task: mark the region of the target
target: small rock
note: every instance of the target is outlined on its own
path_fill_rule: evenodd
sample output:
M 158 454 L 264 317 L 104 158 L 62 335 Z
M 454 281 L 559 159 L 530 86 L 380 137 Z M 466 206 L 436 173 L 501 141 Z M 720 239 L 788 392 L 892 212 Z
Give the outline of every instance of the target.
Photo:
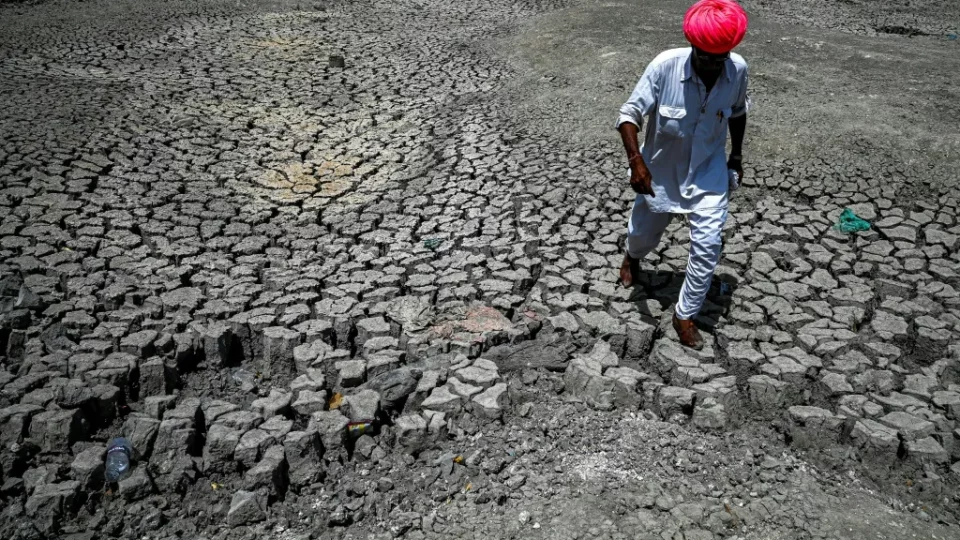
M 504 483 L 509 489 L 513 490 L 517 490 L 526 483 L 526 476 L 522 474 L 518 474 L 510 477 Z

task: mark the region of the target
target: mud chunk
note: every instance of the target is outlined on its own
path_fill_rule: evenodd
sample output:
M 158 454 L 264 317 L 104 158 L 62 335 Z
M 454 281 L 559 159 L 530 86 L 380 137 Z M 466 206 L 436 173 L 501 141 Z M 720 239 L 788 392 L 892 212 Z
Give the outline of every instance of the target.
M 73 443 L 85 439 L 88 433 L 88 421 L 79 409 L 70 410 L 53 410 L 40 413 L 33 417 L 30 427 L 30 435 L 41 448 L 43 452 L 52 453 L 67 453 Z
M 378 375 L 369 381 L 368 386 L 380 393 L 381 405 L 385 410 L 400 410 L 408 396 L 416 390 L 422 374 L 421 369 L 409 368 L 401 368 Z
M 275 445 L 266 450 L 261 460 L 245 473 L 244 482 L 246 487 L 252 491 L 266 491 L 269 495 L 268 500 L 282 498 L 288 488 L 287 469 L 287 464 L 283 446 Z
M 442 386 L 434 389 L 426 399 L 422 402 L 421 407 L 425 409 L 429 409 L 442 412 L 448 412 L 453 413 L 462 410 L 462 397 L 452 392 L 448 386 Z
M 294 358 L 294 350 L 300 343 L 302 337 L 300 333 L 285 327 L 274 326 L 263 329 L 263 358 L 261 366 L 261 372 L 266 377 L 271 377 L 276 374 L 293 373 L 297 370 Z
M 148 497 L 156 491 L 156 487 L 150 475 L 147 467 L 140 466 L 135 468 L 127 478 L 122 479 L 119 483 L 119 488 L 121 496 L 128 501 L 136 501 Z
M 206 435 L 206 443 L 203 453 L 204 460 L 208 467 L 232 460 L 234 457 L 234 452 L 237 447 L 244 432 L 220 423 L 212 425 Z
M 829 411 L 818 407 L 802 406 L 793 406 L 788 409 L 790 421 L 790 434 L 793 444 L 803 448 L 813 448 L 838 442 L 843 423 L 843 418 L 835 415 Z
M 656 399 L 656 411 L 660 416 L 664 420 L 682 423 L 687 421 L 693 412 L 693 404 L 695 395 L 694 391 L 690 389 L 672 386 L 665 386 L 659 389 Z
M 329 461 L 339 455 L 339 451 L 343 448 L 345 435 L 345 430 L 349 422 L 348 418 L 338 411 L 321 411 L 314 414 L 311 418 L 308 429 L 316 431 L 320 437 L 324 450 L 324 458 Z
M 264 417 L 269 418 L 278 415 L 283 415 L 289 413 L 292 396 L 290 392 L 273 388 L 267 397 L 261 398 L 254 401 L 251 405 L 252 410 L 259 413 Z
M 260 494 L 248 491 L 239 491 L 232 497 L 229 510 L 226 517 L 228 527 L 237 527 L 256 523 L 266 519 L 267 498 L 265 494 Z
M 865 458 L 880 464 L 892 464 L 896 459 L 900 443 L 896 430 L 872 420 L 864 419 L 856 422 L 851 433 L 852 442 L 864 453 Z
M 878 420 L 882 424 L 897 430 L 900 435 L 907 441 L 914 441 L 928 436 L 934 433 L 936 426 L 931 422 L 927 421 L 905 412 L 895 411 L 884 416 Z
M 475 415 L 481 418 L 492 420 L 500 419 L 508 402 L 507 383 L 498 383 L 475 396 L 468 404 L 470 410 Z
M 71 475 L 72 479 L 77 481 L 82 488 L 89 489 L 99 489 L 104 483 L 105 451 L 103 447 L 95 446 L 87 449 L 77 454 L 70 466 Z
M 291 486 L 305 486 L 321 480 L 323 476 L 322 460 L 323 448 L 318 433 L 310 430 L 304 431 L 291 431 L 284 439 L 283 446 L 289 470 L 288 477 Z
M 364 390 L 348 396 L 344 399 L 342 410 L 351 422 L 363 421 L 367 421 L 375 419 L 379 410 L 380 402 L 380 395 L 376 391 L 370 390 Z
M 42 408 L 36 405 L 27 405 L 20 404 L 0 409 L 0 445 L 6 447 L 12 444 L 20 444 L 28 434 L 31 420 L 34 416 L 42 412 Z
M 24 507 L 26 515 L 34 522 L 39 530 L 49 533 L 55 532 L 66 517 L 75 510 L 80 483 L 76 481 L 69 481 L 60 483 L 51 483 L 38 486 L 27 500 Z

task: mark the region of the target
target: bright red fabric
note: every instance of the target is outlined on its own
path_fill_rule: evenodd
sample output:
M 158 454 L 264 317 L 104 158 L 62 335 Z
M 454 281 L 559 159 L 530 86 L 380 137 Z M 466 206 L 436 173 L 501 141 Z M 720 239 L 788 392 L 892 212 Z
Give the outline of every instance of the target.
M 729 52 L 740 43 L 746 32 L 748 24 L 748 18 L 742 7 L 735 0 L 700 0 L 690 7 L 686 13 L 683 26 L 684 33 L 688 41 L 694 46 L 706 52 L 713 54 L 721 54 Z

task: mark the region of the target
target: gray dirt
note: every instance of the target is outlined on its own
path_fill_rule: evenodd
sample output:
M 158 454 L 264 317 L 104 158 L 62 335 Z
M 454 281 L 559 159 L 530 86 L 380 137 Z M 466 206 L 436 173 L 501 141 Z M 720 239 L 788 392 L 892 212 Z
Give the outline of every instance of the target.
M 0 1 L 0 538 L 15 540 L 323 538 L 776 539 L 947 539 L 960 537 L 960 223 L 957 5 L 950 2 L 746 1 L 751 30 L 739 50 L 749 62 L 752 94 L 744 185 L 732 200 L 721 265 L 701 318 L 709 343 L 701 353 L 681 349 L 668 322 L 686 265 L 688 228 L 676 219 L 631 291 L 615 284 L 631 195 L 614 120 L 647 62 L 663 48 L 684 45 L 679 25 L 687 3 L 565 0 L 419 1 L 6 1 Z M 133 472 L 116 485 L 104 484 L 106 441 L 120 434 L 134 443 Z M 847 207 L 874 224 L 870 231 L 847 235 L 832 227 Z

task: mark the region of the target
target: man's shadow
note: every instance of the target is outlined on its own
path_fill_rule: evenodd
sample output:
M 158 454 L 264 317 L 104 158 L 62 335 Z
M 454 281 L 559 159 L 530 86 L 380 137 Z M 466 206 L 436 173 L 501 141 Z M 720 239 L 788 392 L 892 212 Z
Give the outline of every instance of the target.
M 648 301 L 653 300 L 659 305 L 661 311 L 667 311 L 678 302 L 686 272 L 673 271 L 669 272 L 642 269 L 635 278 L 628 298 L 629 302 L 637 304 L 640 314 L 656 319 L 660 317 L 653 311 Z M 703 308 L 697 318 L 698 326 L 712 332 L 716 326 L 720 317 L 727 317 L 732 306 L 732 301 L 739 284 L 734 278 L 728 276 L 720 277 L 714 275 Z

